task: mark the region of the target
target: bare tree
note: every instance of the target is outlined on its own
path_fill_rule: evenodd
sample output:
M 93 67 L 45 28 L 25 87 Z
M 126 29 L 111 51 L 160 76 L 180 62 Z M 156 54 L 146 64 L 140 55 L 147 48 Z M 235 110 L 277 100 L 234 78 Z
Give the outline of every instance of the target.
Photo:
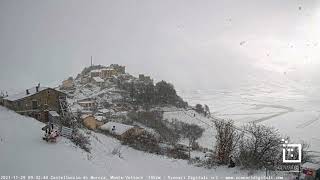
M 197 125 L 193 124 L 190 124 L 192 125 L 187 124 L 186 125 L 182 127 L 182 129 L 184 132 L 184 137 L 188 139 L 189 141 L 189 149 L 188 147 L 189 158 L 190 160 L 191 155 L 191 151 L 192 147 L 195 143 L 197 139 L 201 137 L 204 131 L 205 130 Z
M 238 144 L 239 141 L 243 135 L 244 134 L 240 132 L 235 129 L 233 121 L 229 120 L 222 120 L 220 121 L 216 121 L 214 122 L 217 133 L 216 136 L 215 157 L 216 160 L 218 164 L 227 164 L 229 160 L 230 157 Z
M 248 132 L 248 136 L 242 138 L 239 149 L 239 154 L 237 160 L 243 167 L 251 169 L 259 169 L 268 165 L 268 163 L 276 164 L 283 159 L 281 157 L 282 153 L 282 149 L 281 136 L 277 129 L 259 124 L 251 123 L 243 127 Z

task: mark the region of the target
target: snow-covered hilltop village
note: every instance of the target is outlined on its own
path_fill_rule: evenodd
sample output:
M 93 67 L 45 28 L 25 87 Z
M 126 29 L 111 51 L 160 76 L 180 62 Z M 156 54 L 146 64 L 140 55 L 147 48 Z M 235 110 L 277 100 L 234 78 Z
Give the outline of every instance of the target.
M 126 72 L 125 66 L 114 64 L 108 66 L 100 65 L 92 65 L 83 69 L 76 77 L 70 77 L 62 81 L 60 87 L 44 87 L 39 83 L 34 87 L 17 94 L 10 94 L 2 93 L 1 97 L 0 118 L 2 124 L 0 128 L 1 147 L 0 152 L 3 156 L 5 164 L 0 163 L 0 171 L 6 175 L 28 174 L 32 175 L 69 175 L 70 180 L 75 175 L 97 175 L 104 176 L 108 179 L 119 178 L 124 175 L 133 178 L 143 177 L 147 179 L 206 179 L 210 178 L 223 179 L 228 176 L 249 179 L 253 176 L 262 176 L 290 178 L 303 175 L 297 172 L 280 171 L 276 168 L 282 164 L 282 144 L 291 137 L 282 136 L 275 128 L 256 123 L 249 123 L 240 127 L 235 125 L 233 121 L 212 116 L 208 106 L 199 104 L 191 106 L 178 95 L 173 85 L 165 81 L 156 82 L 149 76 L 142 74 L 136 77 Z M 318 168 L 308 150 L 309 144 L 302 144 L 302 163 L 299 168 L 304 167 L 313 173 L 317 173 Z M 36 168 L 17 165 L 17 159 L 33 163 Z M 48 166 L 42 166 L 38 162 L 50 162 Z M 30 153 L 17 151 L 17 149 L 26 149 Z M 11 131 L 12 125 L 15 130 L 23 133 L 15 133 Z M 298 158 L 298 154 L 293 154 L 289 158 Z

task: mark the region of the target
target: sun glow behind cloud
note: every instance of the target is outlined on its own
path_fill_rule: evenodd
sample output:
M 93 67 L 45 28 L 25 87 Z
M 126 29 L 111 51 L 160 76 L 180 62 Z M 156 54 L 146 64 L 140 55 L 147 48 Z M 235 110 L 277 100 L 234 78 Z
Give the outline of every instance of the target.
M 263 30 L 255 34 L 251 34 L 247 36 L 242 40 L 244 43 L 239 46 L 235 46 L 236 50 L 253 61 L 254 66 L 270 71 L 281 73 L 295 72 L 295 71 L 307 73 L 311 73 L 314 71 L 312 70 L 320 67 L 320 25 L 320 12 L 318 7 L 307 11 L 299 13 L 299 16 L 296 22 L 284 22 L 284 24 L 274 28 L 273 30 L 285 30 L 286 34 L 285 35 L 271 31 L 272 33 Z M 239 43 L 242 39 L 238 39 Z

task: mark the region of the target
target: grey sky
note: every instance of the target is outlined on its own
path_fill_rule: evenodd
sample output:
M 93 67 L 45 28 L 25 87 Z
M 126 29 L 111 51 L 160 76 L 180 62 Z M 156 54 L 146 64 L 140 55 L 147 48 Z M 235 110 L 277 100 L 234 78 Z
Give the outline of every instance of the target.
M 107 64 L 116 63 L 126 65 L 127 71 L 133 74 L 144 73 L 149 74 L 157 80 L 163 79 L 173 83 L 179 89 L 211 88 L 240 83 L 247 80 L 247 76 L 253 76 L 260 71 L 271 71 L 277 73 L 294 72 L 292 78 L 299 79 L 301 74 L 308 72 L 308 77 L 316 79 L 320 61 L 318 53 L 320 46 L 319 3 L 315 0 L 196 0 L 171 1 L 161 0 L 119 0 L 108 1 L 56 0 L 52 1 L 40 0 L 17 1 L 13 0 L 0 0 L 0 89 L 9 90 L 29 87 L 39 82 L 43 84 L 52 84 L 80 72 L 82 68 L 90 64 L 90 56 L 94 56 L 94 64 Z M 209 77 L 201 80 L 201 77 Z

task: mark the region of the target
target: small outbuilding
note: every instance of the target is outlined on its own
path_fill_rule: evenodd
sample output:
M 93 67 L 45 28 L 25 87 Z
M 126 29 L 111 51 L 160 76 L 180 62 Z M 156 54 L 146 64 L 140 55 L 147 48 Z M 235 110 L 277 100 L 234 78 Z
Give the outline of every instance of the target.
M 107 131 L 115 136 L 120 137 L 118 138 L 122 139 L 129 136 L 134 135 L 138 135 L 144 133 L 144 129 L 139 127 L 128 125 L 120 123 L 114 122 L 109 122 L 99 127 L 99 129 Z
M 104 80 L 102 78 L 98 77 L 93 77 L 92 79 L 94 84 L 99 85 L 97 86 L 102 86 L 104 82 Z
M 103 122 L 96 120 L 97 119 L 93 116 L 92 115 L 85 117 L 83 120 L 83 122 L 84 126 L 88 128 L 89 129 L 94 130 L 103 125 Z

